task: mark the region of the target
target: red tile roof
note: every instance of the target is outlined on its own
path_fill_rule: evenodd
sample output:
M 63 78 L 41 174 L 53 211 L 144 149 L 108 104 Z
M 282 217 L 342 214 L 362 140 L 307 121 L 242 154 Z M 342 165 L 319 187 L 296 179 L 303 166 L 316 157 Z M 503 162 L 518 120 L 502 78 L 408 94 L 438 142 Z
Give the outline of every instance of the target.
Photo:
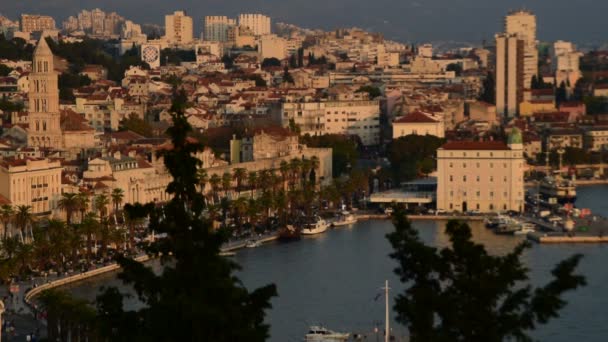
M 415 111 L 406 115 L 395 121 L 395 123 L 436 123 L 439 121 L 430 117 L 430 114 L 426 114 L 420 111 Z
M 449 141 L 442 146 L 441 149 L 448 150 L 511 150 L 504 142 L 500 141 Z

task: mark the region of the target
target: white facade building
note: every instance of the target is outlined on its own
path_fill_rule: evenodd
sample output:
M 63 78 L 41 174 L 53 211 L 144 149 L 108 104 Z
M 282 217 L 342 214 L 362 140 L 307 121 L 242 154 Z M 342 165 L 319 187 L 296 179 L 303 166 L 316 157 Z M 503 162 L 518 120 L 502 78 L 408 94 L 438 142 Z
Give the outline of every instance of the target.
M 204 19 L 204 40 L 214 42 L 225 42 L 229 40 L 229 30 L 236 26 L 236 20 L 229 18 L 226 16 L 206 16 Z
M 276 58 L 281 60 L 287 57 L 287 43 L 285 39 L 274 35 L 265 35 L 261 36 L 258 42 L 258 52 L 261 60 L 268 58 Z
M 441 138 L 445 137 L 445 126 L 443 121 L 439 118 L 430 113 L 426 113 L 419 111 L 415 111 L 400 118 L 393 122 L 393 139 L 409 135 L 432 135 Z
M 271 20 L 268 16 L 260 14 L 240 14 L 238 20 L 240 26 L 247 27 L 253 31 L 254 35 L 260 36 L 267 35 L 271 33 Z
M 522 10 L 512 12 L 505 17 L 505 34 L 514 35 L 523 41 L 523 80 L 524 87 L 527 89 L 531 88 L 531 83 L 532 77 L 538 74 L 538 52 L 536 36 L 536 16 L 529 11 Z
M 189 44 L 193 41 L 193 23 L 192 18 L 186 15 L 184 11 L 175 11 L 173 14 L 165 16 L 165 35 L 164 37 L 168 44 L 176 45 Z
M 520 212 L 524 210 L 524 197 L 525 191 L 523 178 L 525 163 L 522 139 L 520 131 L 515 128 L 509 138 L 508 145 L 498 141 L 455 141 L 444 144 L 437 152 L 437 160 L 438 170 L 437 209 L 453 212 L 477 211 L 483 213 L 506 211 L 515 211 Z

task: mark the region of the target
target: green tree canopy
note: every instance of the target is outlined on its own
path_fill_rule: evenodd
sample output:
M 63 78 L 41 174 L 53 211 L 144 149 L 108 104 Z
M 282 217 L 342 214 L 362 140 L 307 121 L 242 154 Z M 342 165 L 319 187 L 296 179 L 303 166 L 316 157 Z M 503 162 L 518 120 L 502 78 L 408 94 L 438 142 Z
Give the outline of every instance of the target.
M 261 68 L 274 67 L 279 67 L 281 66 L 281 62 L 279 59 L 272 57 L 274 58 L 265 58 L 262 62 L 261 66 L 263 67 Z
M 120 122 L 120 130 L 129 130 L 139 134 L 145 137 L 153 137 L 153 129 L 148 122 L 140 118 L 136 114 L 132 114 L 127 118 Z
M 329 135 L 315 136 L 306 135 L 301 138 L 302 142 L 311 147 L 319 147 L 332 148 L 332 160 L 333 176 L 336 177 L 348 172 L 349 168 L 353 168 L 356 164 L 359 154 L 357 147 L 357 143 L 347 136 L 335 134 L 327 134 Z
M 411 180 L 422 174 L 427 174 L 436 167 L 434 158 L 435 158 L 437 149 L 446 141 L 433 135 L 408 135 L 394 140 L 389 145 L 387 151 L 387 156 L 390 161 L 395 180 L 399 182 Z
M 575 255 L 559 263 L 552 272 L 553 280 L 543 287 L 533 288 L 529 283 L 528 270 L 521 262 L 522 254 L 528 245 L 525 241 L 505 256 L 490 256 L 483 245 L 472 241 L 471 231 L 467 224 L 457 221 L 449 221 L 445 229 L 452 245 L 441 249 L 424 245 L 402 211 L 398 211 L 394 217 L 395 232 L 389 234 L 388 238 L 394 250 L 391 256 L 398 264 L 395 272 L 406 286 L 406 290 L 397 296 L 394 307 L 397 314 L 397 320 L 408 327 L 411 341 L 504 341 L 508 340 L 531 341 L 530 331 L 556 317 L 567 302 L 562 298 L 564 293 L 585 285 L 585 278 L 574 273 L 582 255 Z
M 377 87 L 369 85 L 364 85 L 366 86 L 362 86 L 355 92 L 366 92 L 369 94 L 369 98 L 372 99 L 376 98 L 377 97 L 382 96 L 382 94 L 381 90 Z

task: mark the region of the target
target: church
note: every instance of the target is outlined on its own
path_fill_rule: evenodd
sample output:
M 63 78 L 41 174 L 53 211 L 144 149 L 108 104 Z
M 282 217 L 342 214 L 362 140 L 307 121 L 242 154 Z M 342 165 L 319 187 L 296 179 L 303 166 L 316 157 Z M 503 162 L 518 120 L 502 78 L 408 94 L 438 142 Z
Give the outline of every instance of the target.
M 28 102 L 29 108 L 27 136 L 28 146 L 54 150 L 76 150 L 96 148 L 95 132 L 80 115 L 70 110 L 60 110 L 59 103 L 58 73 L 54 68 L 54 57 L 45 39 L 41 38 L 34 52 L 32 66 L 32 71 L 29 76 L 29 85 Z

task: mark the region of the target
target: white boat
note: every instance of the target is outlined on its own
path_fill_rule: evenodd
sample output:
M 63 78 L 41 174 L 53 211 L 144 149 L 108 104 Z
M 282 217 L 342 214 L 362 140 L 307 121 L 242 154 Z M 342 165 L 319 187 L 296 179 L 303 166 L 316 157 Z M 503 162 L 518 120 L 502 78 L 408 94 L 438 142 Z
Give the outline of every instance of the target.
M 256 248 L 260 246 L 261 246 L 261 242 L 259 241 L 254 240 L 250 240 L 246 243 L 245 247 L 248 248 Z
M 319 217 L 316 217 L 315 221 L 310 223 L 305 224 L 302 229 L 301 232 L 302 235 L 312 235 L 319 234 L 324 232 L 329 228 L 329 224 L 323 219 Z
M 346 211 L 343 211 L 340 216 L 339 219 L 333 222 L 333 226 L 336 227 L 349 225 L 353 224 L 357 222 L 357 218 L 352 214 Z
M 311 326 L 308 332 L 305 337 L 305 341 L 324 342 L 347 341 L 351 335 L 348 333 L 342 333 L 333 331 L 321 326 Z
M 524 223 L 521 225 L 521 229 L 518 230 L 513 233 L 516 235 L 525 235 L 529 233 L 535 232 L 535 230 L 536 226 L 532 223 Z

